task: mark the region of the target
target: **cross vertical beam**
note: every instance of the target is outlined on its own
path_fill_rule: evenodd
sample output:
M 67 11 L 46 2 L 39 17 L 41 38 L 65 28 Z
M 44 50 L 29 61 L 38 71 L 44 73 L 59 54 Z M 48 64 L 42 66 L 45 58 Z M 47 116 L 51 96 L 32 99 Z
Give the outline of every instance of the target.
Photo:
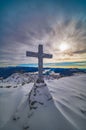
M 38 75 L 41 80 L 43 77 L 42 73 L 43 69 L 43 45 L 39 45 L 38 48 L 38 68 L 39 74 Z

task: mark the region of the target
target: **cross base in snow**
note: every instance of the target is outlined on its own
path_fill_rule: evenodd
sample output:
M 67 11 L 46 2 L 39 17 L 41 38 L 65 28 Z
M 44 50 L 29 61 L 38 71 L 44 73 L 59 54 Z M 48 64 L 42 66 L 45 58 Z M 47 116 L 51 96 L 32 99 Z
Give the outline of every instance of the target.
M 39 78 L 38 78 L 36 82 L 37 83 L 44 83 L 44 79 L 42 78 L 43 79 Z

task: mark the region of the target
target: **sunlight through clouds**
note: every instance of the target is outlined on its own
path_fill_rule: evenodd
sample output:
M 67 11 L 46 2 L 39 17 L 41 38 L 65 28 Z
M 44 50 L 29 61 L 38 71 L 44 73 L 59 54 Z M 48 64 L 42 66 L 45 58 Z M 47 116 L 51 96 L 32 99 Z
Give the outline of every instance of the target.
M 86 15 L 85 17 L 86 11 L 86 4 L 84 0 L 79 2 L 76 0 L 76 2 L 66 0 L 66 2 L 62 2 L 62 0 L 59 1 L 51 0 L 44 1 L 40 0 L 35 1 L 27 0 L 23 1 L 23 0 L 19 1 L 19 0 L 12 1 L 8 0 L 8 3 L 6 0 L 2 0 L 4 1 L 0 3 L 0 33 L 0 66 L 5 65 L 7 66 L 12 65 L 25 64 L 34 62 L 34 63 L 38 61 L 34 58 L 31 58 L 27 59 L 25 55 L 26 51 L 28 50 L 37 51 L 37 47 L 39 43 L 44 45 L 44 51 L 53 54 L 53 59 L 49 60 L 47 59 L 43 60 L 48 63 L 49 62 L 53 62 L 68 61 L 66 62 L 73 61 L 86 61 Z M 76 12 L 73 12 L 75 8 Z

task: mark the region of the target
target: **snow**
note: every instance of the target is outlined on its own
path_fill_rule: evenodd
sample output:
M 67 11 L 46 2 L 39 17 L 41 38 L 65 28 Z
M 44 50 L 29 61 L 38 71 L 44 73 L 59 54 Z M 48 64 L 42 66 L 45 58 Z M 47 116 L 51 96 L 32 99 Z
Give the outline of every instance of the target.
M 85 73 L 80 75 L 75 75 L 75 76 L 59 78 L 58 80 L 56 79 L 50 80 L 52 79 L 47 80 L 46 79 L 44 84 L 37 84 L 32 82 L 28 83 L 26 79 L 25 82 L 27 82 L 23 85 L 19 86 L 15 88 L 11 87 L 12 88 L 0 88 L 0 130 L 86 130 L 86 77 Z M 32 102 L 36 101 L 37 104 L 35 104 L 37 109 L 30 109 L 29 98 L 30 93 L 31 94 L 30 98 Z M 38 85 L 35 98 L 34 95 L 34 87 L 35 89 Z M 25 73 L 21 79 L 21 83 L 24 78 L 24 76 L 27 77 Z M 12 84 L 13 84 L 17 81 L 12 80 Z M 43 102 L 41 106 L 39 102 Z M 6 79 L 5 79 L 5 85 L 6 83 Z M 1 81 L 0 85 L 0 87 L 2 83 Z M 50 101 L 47 99 L 51 99 Z
M 7 88 L 14 87 L 12 88 L 20 87 L 28 83 L 31 83 L 36 81 L 38 77 L 38 73 L 37 75 L 38 72 L 34 73 L 36 72 L 32 73 L 28 72 L 29 73 L 15 73 L 10 76 L 9 77 L 5 79 L 1 78 L 0 81 L 0 88 Z M 51 74 L 53 75 L 45 75 L 44 78 L 47 79 L 55 79 L 56 77 L 56 79 L 60 78 L 60 74 L 59 76 L 56 74 L 57 75 L 53 74 L 55 75 Z
M 7 78 L 5 79 L 0 80 L 0 86 L 2 86 L 6 88 L 7 87 L 12 87 L 16 88 L 17 86 L 21 86 L 27 83 L 33 82 L 35 77 L 37 77 L 37 76 L 30 73 L 15 73 L 13 74 Z
M 51 103 L 52 105 L 53 99 L 52 101 L 52 97 L 45 83 L 35 83 L 30 93 L 29 94 L 29 103 L 30 109 L 34 109 L 32 110 L 37 109 L 38 109 L 38 108 L 46 106 L 47 108 Z

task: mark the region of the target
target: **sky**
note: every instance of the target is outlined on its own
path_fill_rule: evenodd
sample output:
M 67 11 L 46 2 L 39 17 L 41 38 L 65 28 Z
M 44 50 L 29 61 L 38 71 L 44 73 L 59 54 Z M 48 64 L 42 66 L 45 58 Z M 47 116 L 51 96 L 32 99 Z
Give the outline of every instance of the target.
M 9 66 L 23 65 L 31 63 L 37 63 L 37 58 L 26 57 L 26 51 L 32 51 L 37 52 L 38 50 L 38 46 L 39 44 L 43 44 L 44 50 L 45 53 L 49 53 L 53 55 L 53 59 L 44 59 L 44 63 L 52 63 L 55 65 L 54 63 L 59 63 L 61 67 L 68 63 L 68 67 L 77 67 L 86 68 L 86 0 L 0 0 L 0 67 Z M 64 65 L 60 64 L 60 63 L 64 63 Z

